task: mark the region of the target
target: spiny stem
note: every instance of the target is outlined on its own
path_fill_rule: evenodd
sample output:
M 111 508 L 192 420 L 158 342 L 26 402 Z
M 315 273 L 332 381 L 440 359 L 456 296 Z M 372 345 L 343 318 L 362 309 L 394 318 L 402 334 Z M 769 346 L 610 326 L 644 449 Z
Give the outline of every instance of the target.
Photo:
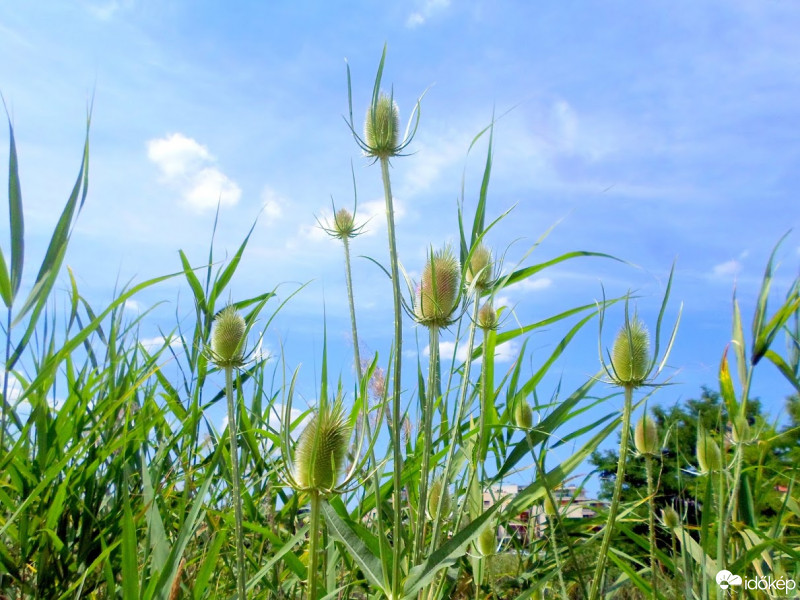
M 388 158 L 381 158 L 380 162 L 385 199 L 390 258 L 390 264 L 393 289 L 394 315 L 394 355 L 392 427 L 393 457 L 393 499 L 394 509 L 392 583 L 392 596 L 399 599 L 401 583 L 401 566 L 402 496 L 402 474 L 403 462 L 400 444 L 401 426 L 401 397 L 402 384 L 401 377 L 402 355 L 402 308 L 399 275 L 399 262 L 397 253 L 393 205 Z
M 308 600 L 316 600 L 317 596 L 316 582 L 317 578 L 318 562 L 318 550 L 320 497 L 318 491 L 311 491 L 310 504 L 311 513 L 310 518 L 309 541 L 309 565 L 307 577 Z
M 624 390 L 624 401 L 619 458 L 613 494 L 600 552 L 591 587 L 589 600 L 596 600 L 599 596 L 600 586 L 620 501 L 627 458 L 633 389 L 631 385 L 625 385 Z
M 652 587 L 652 596 L 653 600 L 657 599 L 657 570 L 655 550 L 656 548 L 655 525 L 655 490 L 653 472 L 653 460 L 652 455 L 648 453 L 645 457 L 649 514 L 649 547 Z
M 228 418 L 232 472 L 233 496 L 235 516 L 236 559 L 237 565 L 237 588 L 239 600 L 246 600 L 244 548 L 243 543 L 242 509 L 237 437 L 237 422 L 235 406 L 233 395 L 233 367 L 225 367 L 226 393 L 228 408 Z
M 429 364 L 427 398 L 422 411 L 423 439 L 423 447 L 419 501 L 417 519 L 417 528 L 415 538 L 415 562 L 419 563 L 422 557 L 424 547 L 428 482 L 430 466 L 430 456 L 432 452 L 432 415 L 438 383 L 439 327 L 432 324 L 429 328 Z

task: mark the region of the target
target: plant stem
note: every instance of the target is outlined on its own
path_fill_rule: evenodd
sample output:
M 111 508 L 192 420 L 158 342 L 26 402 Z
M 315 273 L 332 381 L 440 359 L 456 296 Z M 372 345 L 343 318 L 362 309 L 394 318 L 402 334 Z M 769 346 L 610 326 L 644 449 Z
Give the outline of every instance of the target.
M 9 379 L 8 362 L 10 357 L 11 347 L 11 308 L 9 307 L 7 311 L 6 334 L 6 339 L 5 356 L 3 372 L 2 409 L 2 413 L 0 419 L 0 452 L 5 452 L 4 441 L 6 429 L 7 411 L 10 411 L 10 403 L 8 403 L 8 385 Z
M 242 509 L 237 437 L 237 422 L 235 406 L 233 395 L 233 367 L 225 367 L 226 393 L 228 408 L 228 418 L 232 472 L 233 497 L 235 516 L 235 531 L 237 574 L 237 590 L 239 600 L 246 600 L 244 548 L 243 542 Z
M 645 455 L 649 516 L 648 524 L 649 526 L 649 547 L 652 587 L 652 596 L 653 600 L 657 600 L 657 584 L 656 561 L 655 551 L 656 547 L 655 526 L 655 492 L 653 472 L 653 459 L 650 453 Z
M 590 591 L 589 600 L 597 600 L 599 596 L 600 586 L 616 518 L 620 501 L 627 457 L 632 403 L 633 387 L 628 385 L 624 387 L 624 403 L 622 421 L 622 428 L 618 463 L 614 489 L 607 522 L 605 528 L 603 539 Z
M 554 517 L 551 515 L 547 515 L 548 525 L 550 529 L 551 539 L 551 544 L 555 560 L 562 597 L 562 600 L 569 600 L 563 575 L 563 567 L 560 559 L 556 534 L 556 525 Z M 559 508 L 554 506 L 557 512 Z M 547 489 L 548 494 L 551 492 Z
M 425 405 L 422 411 L 423 439 L 423 447 L 419 501 L 417 519 L 417 529 L 415 533 L 415 562 L 419 563 L 422 557 L 425 537 L 427 495 L 430 464 L 430 458 L 432 451 L 432 416 L 438 384 L 439 329 L 437 325 L 429 325 L 429 363 L 427 396 Z
M 351 265 L 349 247 L 349 240 L 345 235 L 342 239 L 344 248 L 346 281 L 351 321 L 351 326 L 354 348 L 354 357 L 357 376 L 360 385 L 362 375 L 362 369 L 359 349 L 355 310 L 354 305 L 354 297 L 351 270 Z
M 307 577 L 308 600 L 316 600 L 317 596 L 316 584 L 318 565 L 318 552 L 319 516 L 320 501 L 319 492 L 315 491 L 310 491 L 310 506 L 311 512 L 310 516 L 309 541 L 309 565 Z
M 401 573 L 402 489 L 402 475 L 403 463 L 400 444 L 401 428 L 401 397 L 402 384 L 401 377 L 402 355 L 402 309 L 399 276 L 399 262 L 397 253 L 393 205 L 388 158 L 381 158 L 380 160 L 385 199 L 390 258 L 390 265 L 393 288 L 394 318 L 394 357 L 392 422 L 393 462 L 393 492 L 394 515 L 393 537 L 392 598 L 399 598 L 401 585 Z

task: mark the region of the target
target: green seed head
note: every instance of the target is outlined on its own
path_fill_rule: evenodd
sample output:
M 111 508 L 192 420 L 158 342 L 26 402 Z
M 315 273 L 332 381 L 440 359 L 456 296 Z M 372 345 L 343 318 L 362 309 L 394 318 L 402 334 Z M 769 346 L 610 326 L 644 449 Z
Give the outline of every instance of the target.
M 740 415 L 739 414 L 734 420 L 731 432 L 731 438 L 736 443 L 747 443 L 750 439 L 750 431 L 749 424 L 746 418 Z
M 611 358 L 615 382 L 623 386 L 637 387 L 644 382 L 650 368 L 649 345 L 649 333 L 642 321 L 635 317 L 621 328 L 614 342 Z
M 211 338 L 212 361 L 221 367 L 238 366 L 242 364 L 243 348 L 243 341 L 246 329 L 244 318 L 239 314 L 233 306 L 228 306 L 219 313 L 215 320 Z
M 336 486 L 345 458 L 351 432 L 346 423 L 343 408 L 337 403 L 332 406 L 326 405 L 313 417 L 301 434 L 296 447 L 294 460 L 295 472 L 294 478 L 301 489 L 326 494 L 331 492 Z
M 697 458 L 700 469 L 703 473 L 717 472 L 721 470 L 722 466 L 722 457 L 720 447 L 705 429 L 699 427 L 697 438 Z
M 484 330 L 495 330 L 498 326 L 498 319 L 497 314 L 491 304 L 487 302 L 479 309 L 477 323 L 480 328 Z
M 668 506 L 662 510 L 662 520 L 664 524 L 667 528 L 671 530 L 675 530 L 680 524 L 681 520 L 679 514 L 672 506 Z
M 549 516 L 556 516 L 556 509 L 549 495 L 546 495 L 543 502 L 543 506 L 545 514 Z
M 333 231 L 335 236 L 341 239 L 352 237 L 355 231 L 355 227 L 353 215 L 346 208 L 341 208 L 334 216 L 332 231 Z
M 441 516 L 446 519 L 450 512 L 450 499 L 449 490 L 443 478 L 437 478 L 431 484 L 428 495 L 427 508 L 427 517 L 433 521 L 438 513 L 440 498 L 441 500 Z
M 643 455 L 654 455 L 658 454 L 660 447 L 656 423 L 645 414 L 636 425 L 634 436 L 634 440 L 635 446 L 638 452 Z
M 399 124 L 399 113 L 397 105 L 391 97 L 381 92 L 375 105 L 370 106 L 367 111 L 364 130 L 364 140 L 368 148 L 366 155 L 378 158 L 388 158 L 398 153 Z
M 486 289 L 491 280 L 493 264 L 492 259 L 491 252 L 485 245 L 481 244 L 473 251 L 466 274 L 466 281 L 468 285 L 472 285 L 474 280 L 475 287 L 480 290 Z
M 481 531 L 474 543 L 477 553 L 481 556 L 489 556 L 495 553 L 497 540 L 496 535 L 496 526 L 490 521 Z
M 531 428 L 533 423 L 533 412 L 528 402 L 520 401 L 517 405 L 514 412 L 514 417 L 515 425 L 518 427 L 526 430 Z
M 459 294 L 460 278 L 460 265 L 448 246 L 429 257 L 424 269 L 415 304 L 415 315 L 419 323 L 429 327 L 434 326 L 443 327 L 449 325 L 451 321 L 451 317 L 455 311 Z

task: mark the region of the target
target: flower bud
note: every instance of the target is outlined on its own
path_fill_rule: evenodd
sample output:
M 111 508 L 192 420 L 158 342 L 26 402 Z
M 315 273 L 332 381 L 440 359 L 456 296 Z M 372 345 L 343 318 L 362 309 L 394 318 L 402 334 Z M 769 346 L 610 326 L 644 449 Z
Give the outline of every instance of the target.
M 531 429 L 533 422 L 533 414 L 530 406 L 527 402 L 519 401 L 514 412 L 514 421 L 516 426 L 523 429 Z
M 457 306 L 460 282 L 460 265 L 449 247 L 445 248 L 432 254 L 425 265 L 415 304 L 415 315 L 419 323 L 429 327 L 434 326 L 443 327 L 449 325 L 451 317 Z
M 493 266 L 491 252 L 486 246 L 480 244 L 472 253 L 466 273 L 466 281 L 468 285 L 472 285 L 473 281 L 476 288 L 480 290 L 486 289 L 491 279 Z
M 391 97 L 381 92 L 376 103 L 368 108 L 365 121 L 364 138 L 367 147 L 366 154 L 377 158 L 388 158 L 397 154 L 398 150 L 399 126 L 399 111 L 397 105 Z
M 445 483 L 444 478 L 437 478 L 431 484 L 428 495 L 427 506 L 427 517 L 432 520 L 436 518 L 439 508 L 439 502 L 441 501 L 441 514 L 444 519 L 450 512 L 450 498 L 448 486 Z
M 325 405 L 313 417 L 301 434 L 296 447 L 294 460 L 295 472 L 294 478 L 301 489 L 323 493 L 328 493 L 334 489 L 343 466 L 351 431 L 346 422 L 342 407 L 338 403 L 331 406 Z
M 228 306 L 219 313 L 215 319 L 211 339 L 212 361 L 220 367 L 237 366 L 242 363 L 243 347 L 243 341 L 246 329 L 245 319 L 237 312 L 234 306 Z
M 702 472 L 706 473 L 720 471 L 722 467 L 722 455 L 718 444 L 709 434 L 704 428 L 698 428 L 697 447 L 696 451 L 698 463 Z
M 635 317 L 632 321 L 628 321 L 620 330 L 614 342 L 611 358 L 615 382 L 623 386 L 637 387 L 643 383 L 648 373 L 650 367 L 649 348 L 649 333 L 642 321 Z
M 496 527 L 493 522 L 489 522 L 481 531 L 474 543 L 477 553 L 481 556 L 488 556 L 494 554 L 496 550 L 497 541 L 496 534 Z
M 355 228 L 353 215 L 346 208 L 342 208 L 334 214 L 332 230 L 335 236 L 341 239 L 348 237 L 353 237 L 353 235 Z
M 680 524 L 681 520 L 679 514 L 672 506 L 668 506 L 662 510 L 662 520 L 664 524 L 667 528 L 671 530 L 675 530 Z
M 639 421 L 635 427 L 634 440 L 635 446 L 638 452 L 643 455 L 654 455 L 658 454 L 660 447 L 656 423 L 645 414 Z
M 731 434 L 732 439 L 734 443 L 747 443 L 750 439 L 750 430 L 748 421 L 744 416 L 740 415 L 734 419 Z

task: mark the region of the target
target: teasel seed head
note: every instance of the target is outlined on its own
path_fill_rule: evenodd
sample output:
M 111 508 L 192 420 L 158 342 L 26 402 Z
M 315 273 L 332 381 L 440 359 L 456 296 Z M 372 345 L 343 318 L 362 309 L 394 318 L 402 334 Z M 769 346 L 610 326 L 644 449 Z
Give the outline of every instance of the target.
M 704 428 L 698 428 L 697 445 L 696 451 L 698 463 L 702 472 L 707 473 L 720 471 L 722 468 L 722 456 L 720 448 L 717 443 Z
M 441 515 L 445 520 L 450 512 L 450 499 L 449 488 L 442 476 L 433 480 L 428 493 L 427 508 L 427 517 L 432 520 L 436 518 L 439 506 L 440 499 L 441 497 Z
M 486 289 L 491 281 L 493 265 L 491 252 L 485 245 L 481 244 L 473 251 L 466 273 L 466 283 L 470 285 L 474 284 L 477 289 L 482 291 Z
M 638 422 L 635 428 L 634 437 L 635 446 L 638 452 L 643 455 L 655 455 L 659 453 L 660 445 L 658 435 L 658 431 L 656 423 L 645 414 Z
M 733 421 L 731 432 L 731 437 L 734 443 L 740 444 L 741 443 L 747 443 L 750 439 L 750 431 L 749 424 L 745 416 L 739 415 Z
M 419 323 L 428 327 L 434 326 L 445 327 L 451 323 L 451 318 L 457 307 L 461 276 L 459 263 L 449 246 L 430 255 L 423 272 L 414 307 L 415 317 Z
M 543 507 L 544 511 L 547 516 L 555 516 L 557 513 L 556 509 L 551 499 L 550 495 L 545 495 L 543 503 Z
M 496 311 L 491 304 L 487 302 L 479 309 L 477 323 L 480 328 L 486 331 L 496 329 L 498 326 L 498 319 Z
M 246 326 L 245 320 L 238 312 L 235 307 L 231 305 L 223 309 L 215 318 L 213 330 L 211 336 L 211 359 L 218 367 L 236 367 L 243 365 L 243 349 Z
M 399 111 L 397 105 L 390 96 L 381 91 L 376 103 L 368 108 L 366 115 L 364 130 L 364 141 L 367 147 L 364 153 L 375 158 L 384 159 L 397 155 L 399 148 Z
M 489 556 L 494 554 L 496 550 L 497 539 L 496 534 L 496 526 L 493 521 L 490 521 L 481 531 L 475 540 L 474 545 L 477 552 L 480 556 Z
M 665 526 L 672 531 L 676 529 L 680 525 L 681 521 L 680 517 L 677 511 L 672 506 L 668 506 L 661 510 L 662 516 L 662 520 Z
M 344 465 L 351 432 L 347 424 L 342 406 L 337 402 L 332 405 L 326 404 L 319 409 L 300 435 L 295 451 L 294 464 L 295 471 L 294 478 L 302 490 L 318 492 L 324 495 L 329 493 L 336 487 L 338 479 Z
M 532 409 L 528 403 L 524 401 L 519 401 L 514 412 L 514 422 L 517 427 L 527 430 L 531 428 L 533 423 L 533 413 Z
M 334 214 L 332 230 L 335 236 L 341 239 L 353 237 L 355 231 L 354 216 L 345 208 L 341 208 Z
M 649 333 L 643 322 L 634 316 L 632 320 L 626 322 L 617 335 L 613 347 L 611 357 L 615 383 L 624 387 L 637 387 L 643 384 L 648 374 L 650 368 L 649 343 Z

